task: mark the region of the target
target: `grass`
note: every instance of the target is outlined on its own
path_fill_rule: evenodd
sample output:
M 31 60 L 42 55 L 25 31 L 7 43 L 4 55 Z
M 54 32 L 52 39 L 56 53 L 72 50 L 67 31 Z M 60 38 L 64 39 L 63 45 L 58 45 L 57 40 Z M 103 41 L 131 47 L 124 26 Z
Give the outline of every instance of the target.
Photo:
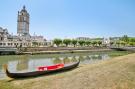
M 11 83 L 6 80 L 0 80 L 0 89 L 18 89 L 16 88 L 11 84 L 13 83 Z
M 108 55 L 112 57 L 114 57 L 126 55 L 134 52 L 126 51 L 110 51 L 112 52 L 108 52 Z
M 112 58 L 111 60 L 99 61 L 98 63 L 94 64 L 83 65 L 79 65 L 79 67 L 71 71 L 65 72 L 52 75 L 39 77 L 26 79 L 20 80 L 15 80 L 8 82 L 7 83 L 8 79 L 2 80 L 0 80 L 0 89 L 135 89 L 135 52 L 134 54 L 130 54 L 123 56 Z

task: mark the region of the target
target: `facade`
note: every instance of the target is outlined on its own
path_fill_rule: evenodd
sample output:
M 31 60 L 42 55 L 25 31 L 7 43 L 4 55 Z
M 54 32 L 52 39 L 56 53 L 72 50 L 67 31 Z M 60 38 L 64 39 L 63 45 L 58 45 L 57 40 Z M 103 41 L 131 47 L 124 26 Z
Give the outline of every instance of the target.
M 17 35 L 13 35 L 9 34 L 7 29 L 2 29 L 4 28 L 0 27 L 0 47 L 30 47 L 34 46 L 33 43 L 37 42 L 35 43 L 40 44 L 37 46 L 45 46 L 47 45 L 46 40 L 43 36 L 30 36 L 29 31 L 29 21 L 30 23 L 29 18 L 30 18 L 29 14 L 25 8 L 25 6 L 22 7 L 24 8 L 20 11 L 18 11 L 17 26 Z
M 47 43 L 46 38 L 45 40 L 43 36 L 39 36 L 35 35 L 33 36 L 31 36 L 32 47 L 33 46 L 39 46 L 44 47 L 42 46 L 47 46 Z
M 88 37 L 77 37 L 76 40 L 80 40 L 87 41 L 92 40 Z
M 18 14 L 17 25 L 17 32 L 18 36 L 29 36 L 29 14 L 25 8 L 25 6 L 23 6 L 23 9 L 19 12 L 18 10 Z
M 8 33 L 7 29 L 2 29 L 4 28 L 0 27 L 0 41 L 5 41 L 3 40 L 7 39 Z
M 110 38 L 103 38 L 102 44 L 107 45 L 105 46 L 110 46 Z
M 0 27 L 0 47 L 16 47 L 22 45 L 22 43 L 21 39 L 17 36 L 16 36 L 9 34 L 7 29 L 2 29 L 4 28 Z
M 6 45 L 4 41 L 6 41 L 8 37 L 8 33 L 7 29 L 2 29 L 4 28 L 0 27 L 0 46 Z

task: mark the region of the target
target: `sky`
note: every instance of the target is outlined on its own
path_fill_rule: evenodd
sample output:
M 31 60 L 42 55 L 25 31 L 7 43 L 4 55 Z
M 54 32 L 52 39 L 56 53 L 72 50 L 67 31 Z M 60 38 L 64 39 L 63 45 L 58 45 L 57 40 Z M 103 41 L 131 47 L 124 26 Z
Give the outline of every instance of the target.
M 1 0 L 0 7 L 0 27 L 9 29 L 8 30 L 10 34 L 11 33 L 15 35 L 17 34 L 17 14 L 23 7 L 23 5 L 25 5 L 27 10 L 30 15 L 30 33 L 32 36 L 35 32 L 36 35 L 41 35 L 45 37 L 46 39 L 63 38 L 89 37 L 91 38 L 96 37 L 110 37 L 127 35 L 132 37 L 134 36 L 135 38 L 135 0 Z

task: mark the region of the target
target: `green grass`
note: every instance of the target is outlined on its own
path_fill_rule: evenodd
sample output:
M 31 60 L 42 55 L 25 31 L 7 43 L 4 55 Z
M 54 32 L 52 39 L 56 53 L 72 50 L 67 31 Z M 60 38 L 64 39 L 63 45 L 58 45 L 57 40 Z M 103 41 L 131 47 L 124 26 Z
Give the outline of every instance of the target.
M 134 52 L 124 51 L 111 51 L 113 52 L 108 52 L 109 56 L 114 57 L 121 56 L 133 53 Z

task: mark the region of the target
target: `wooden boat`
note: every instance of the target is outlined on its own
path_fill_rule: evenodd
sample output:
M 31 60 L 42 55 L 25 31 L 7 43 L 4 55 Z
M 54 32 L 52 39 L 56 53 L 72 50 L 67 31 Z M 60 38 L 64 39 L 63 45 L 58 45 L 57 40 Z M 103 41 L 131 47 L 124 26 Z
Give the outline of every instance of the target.
M 72 69 L 78 66 L 80 62 L 80 60 L 77 62 L 76 62 L 69 64 L 65 64 L 64 67 L 54 70 L 38 71 L 35 71 L 23 73 L 10 73 L 7 67 L 7 65 L 4 65 L 4 69 L 7 76 L 11 78 L 18 79 L 16 78 L 21 78 L 34 77 L 42 75 L 52 74 L 53 73 L 60 72 Z

